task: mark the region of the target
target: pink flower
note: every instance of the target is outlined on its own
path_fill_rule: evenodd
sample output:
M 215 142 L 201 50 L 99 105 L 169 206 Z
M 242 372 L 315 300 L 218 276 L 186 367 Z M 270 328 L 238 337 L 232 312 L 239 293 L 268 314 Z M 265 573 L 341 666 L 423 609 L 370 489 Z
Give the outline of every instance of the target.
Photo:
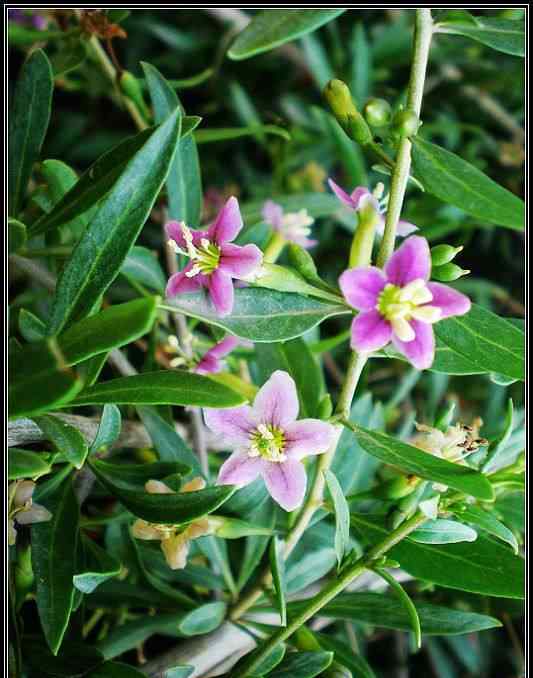
M 378 219 L 376 229 L 378 235 L 382 236 L 384 232 L 385 221 L 384 217 L 384 213 L 377 199 L 366 187 L 360 186 L 355 188 L 349 195 L 331 179 L 328 179 L 328 183 L 335 194 L 343 204 L 356 212 L 360 212 L 365 209 L 373 210 Z M 398 223 L 397 232 L 399 236 L 404 237 L 419 229 L 415 225 L 409 222 L 400 220 Z
M 222 363 L 221 359 L 230 353 L 241 342 L 236 336 L 228 336 L 208 350 L 203 356 L 197 365 L 195 371 L 200 374 L 219 373 L 222 369 Z
M 285 240 L 293 242 L 305 248 L 309 248 L 317 244 L 318 241 L 310 239 L 307 237 L 311 232 L 310 226 L 314 223 L 314 219 L 309 215 L 305 208 L 297 212 L 284 213 L 283 208 L 271 200 L 267 200 L 264 204 L 262 211 L 262 217 L 267 224 L 271 225 L 273 229 L 281 234 Z
M 304 419 L 296 422 L 299 406 L 295 383 L 286 371 L 276 371 L 257 393 L 253 406 L 244 406 L 228 409 L 204 409 L 206 425 L 216 434 L 224 437 L 228 443 L 234 447 L 234 452 L 222 466 L 218 478 L 218 484 L 229 484 L 243 487 L 261 475 L 269 492 L 274 500 L 287 511 L 292 511 L 302 503 L 306 488 L 306 472 L 301 460 L 308 455 L 322 454 L 327 451 L 334 437 L 334 428 L 331 424 L 315 419 Z
M 380 349 L 392 341 L 394 345 L 417 369 L 428 369 L 433 362 L 435 345 L 432 324 L 447 317 L 466 314 L 470 309 L 471 303 L 466 296 L 443 284 L 428 282 L 431 268 L 430 250 L 427 240 L 418 236 L 410 236 L 389 259 L 383 271 L 375 267 L 359 267 L 345 271 L 340 277 L 339 283 L 344 296 L 349 304 L 360 312 L 352 323 L 351 346 L 359 352 L 372 352 Z
M 220 316 L 228 315 L 232 311 L 234 298 L 233 278 L 239 279 L 249 276 L 262 264 L 262 252 L 253 244 L 242 246 L 231 244 L 242 228 L 243 224 L 237 199 L 231 196 L 223 207 L 214 223 L 205 231 L 192 231 L 182 222 L 172 221 L 166 224 L 166 231 L 177 252 L 187 255 L 191 260 L 182 271 L 173 275 L 168 282 L 166 292 L 167 296 L 175 296 L 181 293 L 196 291 L 202 287 L 207 288 L 213 305 Z

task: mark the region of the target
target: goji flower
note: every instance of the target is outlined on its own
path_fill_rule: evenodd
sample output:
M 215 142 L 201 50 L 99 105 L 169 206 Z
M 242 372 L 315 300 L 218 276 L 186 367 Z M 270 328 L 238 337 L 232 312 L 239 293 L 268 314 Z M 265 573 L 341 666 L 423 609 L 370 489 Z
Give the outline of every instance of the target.
M 282 206 L 271 200 L 265 202 L 262 211 L 262 216 L 265 222 L 281 235 L 285 240 L 293 242 L 305 248 L 309 248 L 317 244 L 318 241 L 307 238 L 311 232 L 310 226 L 314 223 L 314 219 L 309 215 L 306 209 L 299 210 L 298 212 L 284 212 Z

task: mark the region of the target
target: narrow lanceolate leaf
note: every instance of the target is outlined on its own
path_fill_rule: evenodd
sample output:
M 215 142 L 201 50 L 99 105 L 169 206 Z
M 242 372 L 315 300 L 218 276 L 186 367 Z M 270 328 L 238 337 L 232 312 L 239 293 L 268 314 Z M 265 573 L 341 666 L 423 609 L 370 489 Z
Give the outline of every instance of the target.
M 9 447 L 8 458 L 8 479 L 11 480 L 22 478 L 30 478 L 35 479 L 42 475 L 50 473 L 51 467 L 44 457 L 46 455 L 31 451 L 13 447 Z
M 25 245 L 27 237 L 26 230 L 26 226 L 21 222 L 12 218 L 8 218 L 8 254 L 15 253 Z
M 15 90 L 13 104 L 9 119 L 9 133 L 8 166 L 9 170 L 8 189 L 8 207 L 10 215 L 16 216 L 20 210 L 32 170 L 33 164 L 37 161 L 48 126 L 50 116 L 53 86 L 53 78 L 50 63 L 44 52 L 40 49 L 33 52 L 23 67 Z
M 298 652 L 287 654 L 282 662 L 269 674 L 269 678 L 307 678 L 311 678 L 322 675 L 325 670 L 329 667 L 333 660 L 334 652 Z
M 269 553 L 270 563 L 273 579 L 274 588 L 277 607 L 280 617 L 281 626 L 286 626 L 287 621 L 286 610 L 285 587 L 285 567 L 283 555 L 283 542 L 274 536 L 270 544 Z
M 401 567 L 414 577 L 449 588 L 463 590 L 484 595 L 513 598 L 523 598 L 525 586 L 525 566 L 523 558 L 514 555 L 509 548 L 486 536 L 479 534 L 475 542 L 440 545 L 431 545 L 417 543 L 407 538 L 393 548 L 389 553 L 390 557 L 400 563 Z M 351 524 L 366 542 L 374 544 L 389 535 L 390 531 L 383 516 L 351 513 Z
M 88 674 L 88 678 L 144 678 L 145 674 L 130 665 L 120 662 L 106 662 Z
M 326 23 L 334 19 L 346 10 L 342 9 L 317 9 L 313 10 L 307 9 L 303 10 L 287 9 L 269 9 L 258 12 L 247 27 L 240 33 L 228 53 L 230 58 L 236 60 L 245 59 L 260 53 L 268 51 L 278 46 L 301 37 L 317 29 Z
M 354 652 L 351 646 L 341 641 L 329 634 L 313 633 L 315 638 L 323 649 L 334 652 L 336 661 L 352 671 L 353 678 L 376 678 L 375 674 L 363 656 Z
M 140 464 L 118 464 L 109 462 L 102 460 L 97 461 L 99 471 L 110 478 L 116 487 L 121 487 L 128 490 L 144 491 L 145 483 L 150 480 L 161 480 L 167 476 L 176 475 L 184 476 L 190 471 L 190 467 L 181 464 L 170 462 L 156 462 Z
M 480 499 L 487 500 L 493 499 L 493 490 L 488 478 L 471 468 L 452 463 L 380 432 L 367 429 L 350 422 L 346 422 L 348 428 L 354 432 L 361 447 L 369 454 L 410 474 L 447 485 L 455 489 Z
M 242 396 L 223 385 L 203 376 L 178 370 L 149 372 L 98 383 L 85 390 L 72 402 L 72 406 L 90 405 L 100 405 L 108 403 L 144 405 L 173 405 L 223 408 L 241 405 L 245 400 Z
M 210 632 L 216 629 L 223 622 L 227 607 L 224 602 L 212 602 L 198 607 L 185 615 L 179 626 L 179 632 L 186 636 L 202 635 Z
M 76 573 L 73 578 L 73 585 L 80 591 L 86 594 L 90 594 L 102 583 L 107 580 L 117 576 L 120 572 L 121 566 L 120 562 L 88 537 L 83 534 L 81 536 L 82 559 L 83 565 L 82 570 Z
M 111 445 L 118 439 L 121 429 L 121 414 L 119 408 L 113 404 L 106 404 L 103 409 L 97 433 L 93 441 L 90 446 L 90 452 L 97 452 L 103 449 L 107 449 Z
M 58 418 L 52 415 L 44 415 L 46 416 L 34 417 L 34 421 L 42 431 L 48 441 L 53 443 L 55 450 L 63 455 L 66 461 L 74 465 L 78 469 L 82 467 L 88 452 L 88 447 L 84 437 L 77 429 Z
M 405 608 L 398 604 L 397 598 L 379 593 L 356 592 L 356 593 L 342 593 L 320 610 L 321 616 L 365 623 L 375 626 L 393 629 L 410 630 L 411 626 L 409 616 Z M 498 620 L 489 616 L 415 601 L 423 635 L 457 635 L 475 632 L 501 626 Z M 291 614 L 296 613 L 302 604 L 298 602 L 290 605 L 289 609 Z
M 177 109 L 151 135 L 143 146 L 126 166 L 111 190 L 103 200 L 64 268 L 58 280 L 49 326 L 49 332 L 56 335 L 67 323 L 87 315 L 118 274 L 144 223 L 166 178 L 178 141 L 180 125 L 180 118 Z
M 75 558 L 78 533 L 79 508 L 72 486 L 72 477 L 68 476 L 58 487 L 41 502 L 52 514 L 52 520 L 34 524 L 31 529 L 32 547 L 32 563 L 37 589 L 36 597 L 38 611 L 43 631 L 48 645 L 53 654 L 57 654 L 69 621 L 74 596 L 73 578 L 75 571 Z
M 190 522 L 215 510 L 225 502 L 236 489 L 231 486 L 209 487 L 203 490 L 179 494 L 153 494 L 127 488 L 116 476 L 108 472 L 108 468 L 100 462 L 89 459 L 89 465 L 101 483 L 135 515 L 150 522 L 166 524 L 177 524 Z
M 24 308 L 20 310 L 18 322 L 19 322 L 19 331 L 27 342 L 34 342 L 42 340 L 46 337 L 46 324 L 34 314 L 26 309 Z
M 483 308 L 474 304 L 470 312 L 464 316 L 449 318 L 435 325 L 435 333 L 439 344 L 445 347 L 472 366 L 472 370 L 476 372 L 491 372 L 496 371 L 507 376 L 521 380 L 525 379 L 525 333 L 521 328 Z
M 510 545 L 516 554 L 518 553 L 518 543 L 516 538 L 513 533 L 490 512 L 482 509 L 474 505 L 466 505 L 457 510 L 452 507 L 458 518 L 471 524 L 485 531 Z
M 266 134 L 281 137 L 288 141 L 291 137 L 288 131 L 281 127 L 267 124 L 268 125 L 251 125 L 247 127 L 239 128 L 213 128 L 204 130 L 200 130 L 194 133 L 194 140 L 199 144 L 231 140 L 243 137 L 252 136 L 262 137 Z
M 508 54 L 525 57 L 525 27 L 523 21 L 512 20 L 490 17 L 472 16 L 472 21 L 445 21 L 437 24 L 435 32 L 459 35 L 473 39 L 494 49 Z
M 417 178 L 421 181 L 425 190 L 443 201 L 456 206 L 485 223 L 495 224 L 518 230 L 524 230 L 525 207 L 522 200 L 496 183 L 479 170 L 458 156 L 440 147 L 417 136 L 413 140 L 413 167 Z
M 341 486 L 335 475 L 329 470 L 325 470 L 325 476 L 328 490 L 332 500 L 335 513 L 335 522 L 336 526 L 335 535 L 335 549 L 337 558 L 339 568 L 349 545 L 350 536 L 349 532 L 350 524 L 350 519 L 349 508 Z
M 137 246 L 132 248 L 125 261 L 121 269 L 122 274 L 143 285 L 153 290 L 160 292 L 164 292 L 166 283 L 166 279 L 160 264 L 155 254 L 144 247 Z
M 224 317 L 218 316 L 208 297 L 203 293 L 184 294 L 172 299 L 168 299 L 164 302 L 169 308 L 220 327 L 239 337 L 258 342 L 276 342 L 298 337 L 327 318 L 348 312 L 346 307 L 297 294 L 280 292 L 259 288 L 243 288 L 235 290 L 235 301 L 232 313 Z
M 168 204 L 170 219 L 180 220 L 192 225 L 199 225 L 201 213 L 202 199 L 202 192 L 200 168 L 198 154 L 195 140 L 192 135 L 186 137 L 183 131 L 183 126 L 186 119 L 182 120 L 182 133 L 167 179 Z M 184 115 L 177 94 L 158 70 L 147 62 L 142 64 L 154 111 L 155 121 L 159 123 L 177 107 L 180 113 Z M 199 124 L 202 118 L 194 118 L 195 124 L 190 127 L 191 131 Z
M 427 544 L 445 544 L 463 542 L 472 542 L 476 540 L 478 535 L 476 531 L 470 527 L 462 523 L 456 521 L 444 519 L 437 519 L 433 520 L 429 520 L 411 533 L 410 538 L 415 542 Z

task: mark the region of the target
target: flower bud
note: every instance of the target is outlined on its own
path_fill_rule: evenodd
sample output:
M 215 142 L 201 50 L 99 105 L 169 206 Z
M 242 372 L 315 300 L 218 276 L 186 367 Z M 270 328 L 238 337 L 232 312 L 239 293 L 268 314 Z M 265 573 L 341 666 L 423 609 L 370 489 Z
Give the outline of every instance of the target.
M 331 416 L 333 409 L 331 398 L 330 394 L 326 394 L 320 401 L 318 408 L 317 417 L 322 420 L 327 420 Z
M 348 86 L 342 80 L 334 79 L 328 82 L 324 89 L 323 94 L 335 117 L 346 133 L 349 137 L 364 146 L 371 142 L 373 138 L 372 133 L 364 118 L 357 109 L 353 100 Z
M 448 263 L 444 265 L 436 267 L 432 269 L 432 278 L 441 282 L 453 282 L 461 277 L 469 274 L 471 270 L 465 270 L 452 263 Z
M 363 110 L 364 116 L 371 127 L 384 127 L 390 123 L 392 113 L 390 104 L 386 100 L 377 98 L 371 98 L 366 104 Z
M 247 536 L 256 536 L 258 535 L 271 536 L 273 532 L 272 529 L 255 525 L 242 520 L 221 516 L 210 515 L 207 520 L 209 524 L 209 531 L 214 533 L 219 537 L 226 539 L 235 539 Z
M 399 138 L 405 138 L 415 136 L 418 130 L 420 123 L 418 116 L 413 111 L 407 110 L 401 110 L 396 113 L 392 122 L 392 135 Z
M 384 499 L 400 499 L 411 494 L 419 483 L 419 479 L 413 476 L 398 476 L 380 485 L 374 492 L 374 495 Z
M 294 243 L 290 243 L 288 247 L 288 255 L 291 266 L 307 280 L 316 280 L 319 276 L 314 260 L 307 250 L 300 246 Z
M 459 252 L 463 251 L 463 246 L 455 247 L 445 244 L 441 244 L 431 248 L 431 256 L 432 266 L 438 267 L 451 262 Z
M 119 80 L 120 88 L 124 95 L 134 103 L 139 112 L 146 121 L 150 119 L 150 113 L 144 99 L 142 90 L 138 80 L 128 71 L 123 71 L 120 75 Z

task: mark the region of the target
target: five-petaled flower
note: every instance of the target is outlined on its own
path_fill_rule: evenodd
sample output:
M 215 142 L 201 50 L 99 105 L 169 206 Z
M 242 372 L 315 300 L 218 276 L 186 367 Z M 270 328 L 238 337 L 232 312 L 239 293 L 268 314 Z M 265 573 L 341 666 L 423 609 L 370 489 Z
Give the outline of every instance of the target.
M 378 184 L 373 194 L 365 186 L 359 186 L 354 189 L 350 195 L 346 192 L 331 179 L 328 179 L 328 183 L 335 194 L 344 205 L 353 210 L 361 217 L 365 217 L 372 216 L 376 221 L 376 231 L 378 235 L 382 236 L 384 232 L 385 221 L 384 214 L 384 210 L 378 199 L 381 195 L 383 188 L 383 184 Z M 417 226 L 407 221 L 400 220 L 398 223 L 397 234 L 404 237 L 418 230 Z
M 15 545 L 17 533 L 15 523 L 23 525 L 49 521 L 53 515 L 46 508 L 33 502 L 32 497 L 36 485 L 33 481 L 27 480 L 21 480 L 10 483 L 8 490 L 9 504 L 8 529 L 8 545 Z
M 144 540 L 159 540 L 162 551 L 168 564 L 171 569 L 182 569 L 186 566 L 190 543 L 194 539 L 204 536 L 212 532 L 212 527 L 207 516 L 196 520 L 184 526 L 179 526 L 168 524 L 158 524 L 150 523 L 142 519 L 137 519 L 132 527 L 132 535 L 136 538 Z M 145 483 L 145 490 L 152 494 L 171 494 L 175 492 L 161 481 L 150 480 Z M 199 476 L 181 486 L 180 493 L 191 492 L 203 489 L 206 482 Z
M 309 215 L 306 209 L 302 209 L 297 212 L 284 212 L 282 206 L 269 199 L 263 204 L 262 215 L 264 221 L 268 224 L 286 240 L 292 242 L 305 248 L 309 248 L 317 244 L 318 241 L 308 238 L 311 232 L 310 226 L 314 223 L 314 219 Z
M 182 222 L 171 221 L 166 224 L 166 232 L 176 251 L 189 257 L 190 261 L 181 272 L 176 273 L 169 279 L 166 290 L 167 296 L 172 297 L 181 293 L 196 291 L 202 287 L 207 288 L 214 307 L 220 316 L 228 315 L 233 310 L 234 294 L 232 278 L 243 279 L 251 275 L 261 266 L 262 254 L 258 247 L 252 244 L 240 246 L 231 243 L 242 229 L 243 224 L 237 199 L 231 196 L 227 201 L 213 224 L 205 231 L 192 231 Z
M 217 373 L 221 371 L 223 367 L 223 363 L 222 359 L 233 351 L 242 341 L 236 337 L 229 335 L 221 341 L 210 348 L 202 357 L 194 370 L 200 374 L 204 374 Z
M 439 283 L 428 282 L 431 268 L 430 250 L 427 240 L 418 236 L 410 236 L 390 258 L 382 270 L 373 266 L 356 268 L 345 271 L 338 280 L 346 301 L 359 312 L 352 324 L 351 347 L 360 352 L 372 352 L 381 349 L 392 340 L 393 344 L 417 369 L 427 369 L 433 364 L 435 344 L 432 324 L 447 317 L 466 314 L 470 309 L 471 303 L 467 297 L 450 287 Z
M 306 474 L 302 459 L 307 456 L 321 454 L 327 451 L 334 439 L 334 428 L 331 424 L 315 419 L 305 419 L 297 421 L 299 406 L 295 383 L 287 372 L 275 371 L 258 392 L 253 405 L 227 409 L 204 409 L 206 425 L 214 432 L 223 437 L 235 449 L 219 471 L 218 484 L 245 486 L 261 475 L 269 492 L 274 500 L 287 511 L 292 511 L 302 503 L 306 488 Z

